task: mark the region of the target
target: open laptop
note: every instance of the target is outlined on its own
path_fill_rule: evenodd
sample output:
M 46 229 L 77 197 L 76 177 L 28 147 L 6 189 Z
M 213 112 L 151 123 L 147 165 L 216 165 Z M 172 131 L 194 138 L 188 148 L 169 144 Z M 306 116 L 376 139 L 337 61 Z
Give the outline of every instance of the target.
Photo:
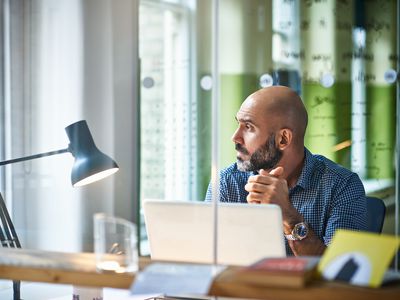
M 143 205 L 147 234 L 148 234 L 151 259 L 158 260 L 209 263 L 213 263 L 213 210 L 212 203 L 197 202 L 154 200 L 145 200 Z M 280 207 L 276 205 L 258 205 L 231 203 L 218 203 L 218 238 L 217 263 L 224 265 L 248 265 L 264 257 L 282 257 L 286 256 L 283 233 L 282 215 Z

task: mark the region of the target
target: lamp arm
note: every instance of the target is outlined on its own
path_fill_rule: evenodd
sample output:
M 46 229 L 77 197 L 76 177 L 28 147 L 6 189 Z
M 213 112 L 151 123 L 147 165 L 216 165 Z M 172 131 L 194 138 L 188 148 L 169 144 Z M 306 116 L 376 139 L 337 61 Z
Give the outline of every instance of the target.
M 19 162 L 25 161 L 48 156 L 70 152 L 69 148 L 64 149 L 58 150 L 57 150 L 34 155 L 23 157 L 14 159 L 6 160 L 0 162 L 0 166 L 14 163 Z

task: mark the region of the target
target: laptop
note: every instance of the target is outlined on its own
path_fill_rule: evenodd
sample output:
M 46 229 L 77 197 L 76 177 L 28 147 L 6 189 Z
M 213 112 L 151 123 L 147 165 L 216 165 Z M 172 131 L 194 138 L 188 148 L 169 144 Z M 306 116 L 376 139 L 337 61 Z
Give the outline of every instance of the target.
M 214 248 L 213 229 L 213 210 L 212 203 L 188 201 L 145 200 L 143 204 L 145 221 L 149 241 L 150 255 L 153 260 L 200 263 L 213 263 Z M 217 263 L 223 265 L 248 265 L 264 257 L 286 257 L 283 232 L 282 215 L 280 206 L 269 204 L 254 205 L 242 203 L 218 203 L 218 238 Z

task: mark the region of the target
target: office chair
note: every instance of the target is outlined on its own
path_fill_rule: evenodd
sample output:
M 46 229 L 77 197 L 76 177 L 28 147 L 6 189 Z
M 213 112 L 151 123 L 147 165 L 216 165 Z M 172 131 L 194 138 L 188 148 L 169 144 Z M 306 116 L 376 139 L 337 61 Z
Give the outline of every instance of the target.
M 366 197 L 367 211 L 367 231 L 377 233 L 381 233 L 384 221 L 386 209 L 386 207 L 384 203 L 381 199 L 374 197 Z

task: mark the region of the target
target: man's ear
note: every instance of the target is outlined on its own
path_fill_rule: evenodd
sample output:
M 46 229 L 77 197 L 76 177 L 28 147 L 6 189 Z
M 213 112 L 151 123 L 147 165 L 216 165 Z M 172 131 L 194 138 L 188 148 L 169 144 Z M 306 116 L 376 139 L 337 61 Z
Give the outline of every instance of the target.
M 292 142 L 293 137 L 293 133 L 291 129 L 285 128 L 280 130 L 278 136 L 277 147 L 281 150 L 283 150 L 289 146 Z

